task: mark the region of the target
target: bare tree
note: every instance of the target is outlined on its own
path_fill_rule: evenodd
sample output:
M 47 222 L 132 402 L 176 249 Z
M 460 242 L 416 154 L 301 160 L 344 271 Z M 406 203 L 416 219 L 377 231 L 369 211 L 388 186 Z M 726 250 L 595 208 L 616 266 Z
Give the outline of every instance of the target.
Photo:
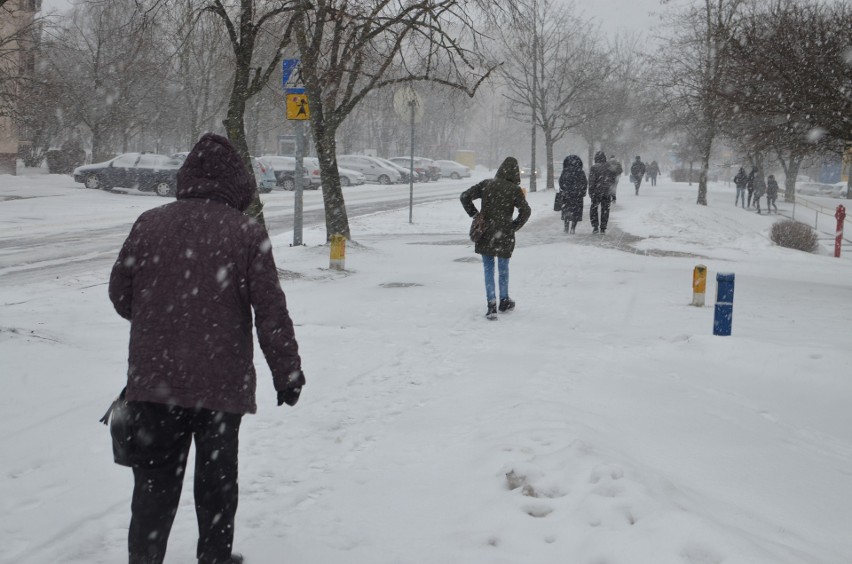
M 310 124 L 321 168 L 327 236 L 338 233 L 350 238 L 350 230 L 336 163 L 336 133 L 349 115 L 370 93 L 384 87 L 407 82 L 431 81 L 472 94 L 491 71 L 480 69 L 476 48 L 477 36 L 471 14 L 472 3 L 459 0 L 413 0 L 403 3 L 386 0 L 366 0 L 357 4 L 342 0 L 316 0 L 312 9 L 301 9 L 294 14 L 293 37 L 301 57 L 301 74 L 310 103 Z
M 232 62 L 229 57 L 228 42 L 225 29 L 219 17 L 209 11 L 198 11 L 198 2 L 191 0 L 176 0 L 162 13 L 163 26 L 171 55 L 171 89 L 174 108 L 173 117 L 177 135 L 183 147 L 191 147 L 203 131 L 215 131 L 220 124 L 216 121 L 222 119 L 228 100 L 227 83 L 220 78 L 232 72 Z
M 673 117 L 674 124 L 686 130 L 689 138 L 696 141 L 701 153 L 697 203 L 701 205 L 707 205 L 707 179 L 713 145 L 718 133 L 720 116 L 723 108 L 718 95 L 720 85 L 724 82 L 730 65 L 729 52 L 733 21 L 745 0 L 701 0 L 671 15 L 668 22 L 673 33 L 661 45 L 658 60 L 658 73 L 661 78 L 664 107 L 664 111 Z
M 239 0 L 233 5 L 222 0 L 203 0 L 201 9 L 209 11 L 218 16 L 226 29 L 234 60 L 232 85 L 224 124 L 227 135 L 243 158 L 250 172 L 249 150 L 245 130 L 245 117 L 248 101 L 262 90 L 276 71 L 286 49 L 290 42 L 293 22 L 292 15 L 300 10 L 308 10 L 311 6 L 308 0 L 279 1 L 268 3 L 261 0 Z M 274 37 L 277 46 L 269 56 L 260 61 L 255 60 L 260 41 L 266 35 Z M 248 213 L 263 222 L 262 203 L 256 192 Z
M 602 68 L 601 80 L 591 85 L 591 93 L 579 100 L 578 111 L 586 118 L 577 128 L 577 133 L 586 141 L 588 165 L 592 166 L 595 149 L 605 150 L 606 154 L 619 156 L 623 161 L 641 145 L 648 126 L 648 117 L 655 115 L 643 100 L 651 94 L 642 81 L 643 58 L 639 46 L 639 38 L 633 34 L 614 38 L 604 51 L 598 54 L 598 65 Z
M 546 188 L 553 189 L 555 184 L 554 161 L 554 146 L 569 133 L 592 121 L 608 109 L 599 101 L 606 92 L 604 86 L 616 67 L 598 40 L 600 29 L 593 22 L 576 17 L 573 5 L 558 4 L 547 0 L 541 0 L 537 5 L 538 15 L 526 19 L 537 24 L 535 44 L 529 41 L 530 32 L 529 25 L 523 25 L 510 29 L 503 37 L 503 49 L 500 53 L 506 58 L 500 74 L 508 89 L 506 96 L 514 110 L 512 116 L 519 121 L 529 122 L 534 110 L 534 121 L 544 136 L 547 167 Z M 538 50 L 534 58 L 531 51 L 534 47 Z M 536 60 L 536 69 L 529 63 Z
M 843 141 L 852 138 L 852 69 L 849 34 L 852 29 L 852 10 L 847 3 L 795 2 L 788 0 L 774 0 L 768 4 L 753 4 L 736 19 L 728 51 L 731 69 L 716 93 L 727 106 L 729 117 L 726 126 L 729 136 L 743 145 L 746 152 L 775 153 L 785 172 L 785 199 L 792 202 L 795 197 L 795 182 L 801 162 L 809 155 L 829 151 L 843 152 Z
M 162 98 L 159 88 L 165 81 L 163 58 L 156 41 L 156 26 L 153 20 L 134 11 L 135 3 L 131 0 L 119 0 L 108 3 L 92 2 L 76 5 L 46 52 L 45 63 L 63 92 L 62 107 L 70 122 L 84 124 L 91 133 L 93 159 L 98 160 L 108 158 L 118 146 L 126 150 L 130 140 L 150 118 L 152 112 Z

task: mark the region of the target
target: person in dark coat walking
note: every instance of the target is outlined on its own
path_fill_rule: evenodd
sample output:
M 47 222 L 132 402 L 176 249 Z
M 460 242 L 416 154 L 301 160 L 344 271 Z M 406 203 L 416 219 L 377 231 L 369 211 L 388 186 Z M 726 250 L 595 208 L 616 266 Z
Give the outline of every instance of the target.
M 648 166 L 647 171 L 646 171 L 651 183 L 651 186 L 657 186 L 657 177 L 660 173 L 660 169 L 658 163 L 654 160 Z
M 778 195 L 779 190 L 779 186 L 774 176 L 775 175 L 768 175 L 767 180 L 767 213 L 770 213 L 770 205 L 774 208 L 776 215 L 778 214 L 778 209 L 776 203 Z
M 593 229 L 593 233 L 606 233 L 612 196 L 611 192 L 613 181 L 612 170 L 608 163 L 604 151 L 598 151 L 594 158 L 595 163 L 590 169 L 588 181 L 588 190 L 591 201 L 590 210 L 590 219 Z M 598 215 L 600 209 L 600 221 Z
M 131 321 L 126 396 L 136 448 L 133 454 L 134 487 L 128 540 L 129 564 L 162 564 L 171 528 L 176 513 L 191 442 L 195 443 L 195 502 L 199 531 L 197 554 L 199 564 L 241 563 L 239 555 L 232 554 L 235 515 L 238 501 L 238 434 L 243 414 L 256 412 L 256 376 L 253 360 L 252 309 L 259 342 L 272 374 L 279 404 L 296 405 L 305 380 L 292 323 L 265 228 L 245 214 L 255 190 L 255 183 L 233 145 L 225 138 L 208 132 L 201 137 L 177 173 L 177 201 L 145 212 L 135 222 L 111 271 L 108 294 L 118 314 Z
M 746 183 L 747 197 L 747 206 L 748 208 L 752 207 L 753 202 L 754 186 L 754 180 L 756 172 L 756 168 L 752 168 L 751 172 L 748 175 Z
M 641 161 L 640 156 L 636 156 L 635 160 L 632 164 L 630 172 L 631 172 L 631 181 L 635 187 L 635 194 L 638 195 L 639 190 L 640 186 L 645 174 L 646 169 L 646 165 Z
M 461 203 L 470 218 L 479 213 L 472 201 L 476 199 L 481 199 L 480 211 L 484 215 L 486 224 L 484 235 L 475 244 L 475 253 L 482 255 L 487 302 L 487 319 L 495 319 L 498 307 L 494 279 L 494 266 L 496 257 L 499 282 L 499 311 L 504 312 L 513 310 L 516 304 L 509 296 L 509 262 L 515 246 L 515 232 L 521 229 L 531 216 L 531 209 L 520 186 L 520 172 L 517 160 L 513 157 L 507 157 L 500 166 L 494 178 L 482 181 L 460 194 Z M 518 217 L 513 219 L 514 209 L 518 209 Z
M 753 198 L 753 203 L 757 209 L 757 213 L 761 214 L 760 200 L 766 191 L 766 186 L 762 169 L 755 167 L 752 171 L 752 183 L 754 191 Z
M 563 170 L 559 178 L 562 207 L 562 217 L 565 232 L 574 233 L 578 222 L 582 221 L 583 211 L 583 201 L 587 191 L 588 184 L 582 161 L 579 156 L 571 155 L 565 158 L 563 162 Z
M 742 207 L 745 208 L 746 204 L 745 198 L 746 192 L 746 187 L 748 183 L 748 176 L 741 166 L 733 180 L 736 187 L 736 195 L 735 206 L 739 204 L 742 200 Z
M 620 178 L 623 172 L 623 167 L 614 154 L 609 156 L 606 162 L 609 169 L 610 180 L 609 178 L 610 186 L 609 191 L 611 198 L 611 202 L 615 203 L 617 199 L 617 189 Z

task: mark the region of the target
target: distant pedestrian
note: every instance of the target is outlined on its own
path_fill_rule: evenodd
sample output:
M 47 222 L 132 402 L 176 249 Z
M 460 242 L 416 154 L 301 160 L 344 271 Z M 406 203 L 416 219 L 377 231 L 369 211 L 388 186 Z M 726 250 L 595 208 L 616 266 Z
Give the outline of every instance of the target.
M 760 200 L 766 192 L 766 186 L 763 174 L 762 169 L 755 167 L 753 170 L 753 180 L 752 180 L 754 189 L 753 202 L 757 209 L 757 213 L 761 214 Z
M 132 227 L 113 267 L 109 282 L 109 296 L 118 314 L 131 322 L 126 397 L 135 446 L 132 456 L 134 482 L 128 540 L 129 564 L 162 564 L 170 532 L 178 507 L 191 443 L 195 444 L 194 495 L 198 529 L 197 559 L 199 564 L 227 564 L 243 562 L 232 550 L 238 495 L 238 435 L 243 414 L 256 412 L 254 353 L 252 319 L 277 392 L 278 404 L 295 405 L 305 382 L 293 326 L 265 228 L 244 213 L 255 193 L 255 182 L 229 139 L 209 133 L 202 136 L 177 173 L 176 201 L 144 212 Z
M 635 194 L 638 195 L 641 183 L 644 177 L 646 169 L 646 165 L 641 161 L 640 156 L 636 156 L 634 161 L 631 166 L 630 173 L 631 182 L 634 184 L 635 190 Z
M 604 152 L 598 151 L 594 158 L 595 163 L 590 169 L 588 181 L 588 190 L 591 201 L 590 212 L 590 219 L 593 229 L 593 233 L 606 233 L 610 209 L 610 203 L 614 196 L 611 192 L 613 183 L 613 174 Z M 600 219 L 598 215 L 600 210 Z
M 746 183 L 747 197 L 747 207 L 751 208 L 753 204 L 754 185 L 754 181 L 756 173 L 756 169 L 752 168 L 751 172 L 748 175 Z
M 479 213 L 472 200 L 481 199 L 480 212 L 484 215 L 486 224 L 484 235 L 475 244 L 475 253 L 482 255 L 487 303 L 486 318 L 496 320 L 498 308 L 494 277 L 495 257 L 497 264 L 499 283 L 499 311 L 504 312 L 513 310 L 516 304 L 509 296 L 509 262 L 515 246 L 515 232 L 521 229 L 531 215 L 531 209 L 520 186 L 520 173 L 517 160 L 513 157 L 507 157 L 500 166 L 494 178 L 481 181 L 461 194 L 460 199 L 465 211 L 472 217 Z M 514 209 L 518 209 L 518 217 L 513 219 Z
M 647 174 L 650 180 L 651 186 L 657 186 L 657 177 L 660 173 L 660 169 L 658 164 L 656 160 L 653 160 L 648 166 L 647 170 Z
M 779 190 L 779 186 L 773 174 L 767 177 L 767 213 L 770 213 L 770 205 L 774 208 L 776 215 L 778 214 L 778 209 L 776 203 L 778 195 Z
M 746 204 L 745 198 L 746 196 L 746 187 L 748 183 L 749 177 L 741 166 L 733 181 L 736 187 L 736 195 L 735 206 L 739 204 L 742 200 L 742 207 L 745 208 Z
M 562 195 L 561 199 L 562 205 L 562 219 L 564 223 L 564 232 L 574 233 L 578 222 L 582 221 L 583 211 L 583 201 L 587 191 L 587 178 L 583 168 L 583 163 L 579 156 L 569 155 L 564 159 L 562 172 L 559 178 L 559 188 Z
M 610 180 L 610 188 L 609 190 L 612 202 L 616 202 L 617 189 L 620 178 L 623 173 L 623 168 L 620 162 L 616 159 L 615 155 L 610 155 L 606 162 L 609 168 Z

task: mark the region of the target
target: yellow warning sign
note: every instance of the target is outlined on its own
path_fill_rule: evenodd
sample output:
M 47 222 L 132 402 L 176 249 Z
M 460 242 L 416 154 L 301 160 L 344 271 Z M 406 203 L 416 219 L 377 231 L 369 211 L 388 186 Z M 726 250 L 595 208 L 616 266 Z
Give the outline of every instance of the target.
M 290 93 L 286 95 L 286 118 L 289 120 L 306 120 L 310 118 L 310 112 L 307 95 Z

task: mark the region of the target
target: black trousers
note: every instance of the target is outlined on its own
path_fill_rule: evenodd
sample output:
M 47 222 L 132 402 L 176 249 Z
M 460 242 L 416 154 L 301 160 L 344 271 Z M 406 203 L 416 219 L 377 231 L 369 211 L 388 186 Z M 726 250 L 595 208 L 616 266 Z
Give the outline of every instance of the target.
M 611 196 L 607 195 L 595 195 L 591 196 L 590 221 L 592 225 L 596 230 L 599 226 L 602 229 L 606 229 L 609 219 Z M 598 207 L 600 207 L 600 223 L 598 219 Z
M 194 495 L 199 534 L 197 557 L 200 564 L 213 564 L 226 561 L 231 557 L 234 531 L 234 521 L 238 499 L 238 436 L 242 415 L 201 409 L 192 409 L 147 402 L 129 402 L 133 417 L 133 427 L 139 448 L 133 453 L 135 485 L 131 505 L 132 514 L 128 538 L 129 564 L 161 564 L 164 558 L 169 535 L 179 503 L 188 454 L 193 437 L 196 445 Z

